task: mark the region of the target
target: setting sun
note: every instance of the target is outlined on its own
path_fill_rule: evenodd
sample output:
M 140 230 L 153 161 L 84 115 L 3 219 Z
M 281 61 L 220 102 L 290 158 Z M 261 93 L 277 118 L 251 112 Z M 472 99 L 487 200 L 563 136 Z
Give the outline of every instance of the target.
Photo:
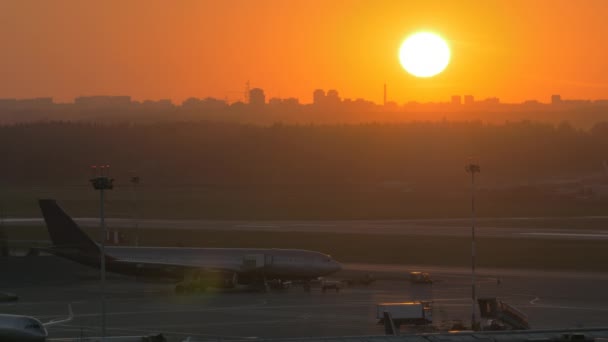
M 417 77 L 432 77 L 443 71 L 448 65 L 450 58 L 450 51 L 446 42 L 440 37 L 434 33 L 421 32 L 409 36 L 402 44 L 399 51 L 399 58 L 402 66 L 407 72 Z

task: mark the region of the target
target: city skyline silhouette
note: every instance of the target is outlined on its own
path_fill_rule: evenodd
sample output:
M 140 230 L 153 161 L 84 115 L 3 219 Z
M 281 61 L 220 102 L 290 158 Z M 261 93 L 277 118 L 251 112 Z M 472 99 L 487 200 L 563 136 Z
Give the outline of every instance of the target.
M 424 103 L 412 101 L 400 104 L 391 100 L 384 85 L 384 102 L 379 104 L 362 98 L 353 99 L 341 97 L 338 90 L 315 89 L 312 93 L 313 102 L 302 104 L 298 98 L 268 98 L 262 88 L 249 88 L 242 95 L 243 100 L 230 101 L 211 97 L 200 98 L 190 97 L 177 105 L 170 99 L 135 101 L 129 96 L 81 96 L 68 103 L 56 103 L 52 98 L 14 99 L 0 98 L 0 124 L 9 124 L 45 121 L 75 121 L 144 123 L 174 121 L 199 121 L 204 120 L 268 125 L 279 122 L 291 124 L 309 123 L 324 124 L 342 124 L 376 122 L 389 123 L 393 122 L 434 121 L 442 120 L 461 121 L 479 120 L 483 122 L 494 123 L 529 120 L 556 124 L 564 121 L 580 128 L 589 128 L 599 122 L 608 121 L 608 100 L 565 99 L 558 94 L 551 95 L 548 102 L 529 100 L 519 103 L 504 103 L 497 97 L 478 99 L 471 95 L 452 95 L 446 101 Z
M 190 96 L 180 102 L 174 102 L 172 98 L 149 99 L 135 100 L 131 95 L 111 95 L 103 94 L 79 96 L 70 101 L 55 102 L 54 97 L 48 96 L 25 98 L 12 98 L 0 96 L 0 107 L 5 107 L 19 103 L 35 105 L 70 104 L 88 106 L 105 105 L 122 106 L 132 104 L 159 103 L 181 106 L 195 100 L 211 100 L 221 102 L 230 105 L 238 103 L 260 105 L 271 105 L 280 102 L 302 105 L 327 105 L 360 101 L 383 106 L 404 106 L 414 104 L 430 105 L 435 104 L 467 105 L 480 104 L 507 104 L 511 105 L 550 104 L 556 106 L 564 105 L 577 106 L 594 104 L 599 105 L 608 104 L 608 95 L 604 98 L 563 98 L 562 95 L 553 93 L 543 99 L 529 99 L 519 102 L 501 102 L 500 97 L 494 96 L 479 99 L 473 94 L 455 94 L 437 101 L 418 101 L 411 99 L 401 102 L 391 100 L 387 92 L 387 85 L 383 84 L 383 100 L 379 103 L 360 97 L 356 98 L 342 97 L 339 90 L 317 88 L 313 90 L 310 102 L 302 102 L 296 97 L 268 97 L 262 87 L 249 88 L 249 81 L 242 95 L 237 97 L 229 96 L 220 97 L 204 96 L 200 97 Z M 252 104 L 251 98 L 255 98 Z

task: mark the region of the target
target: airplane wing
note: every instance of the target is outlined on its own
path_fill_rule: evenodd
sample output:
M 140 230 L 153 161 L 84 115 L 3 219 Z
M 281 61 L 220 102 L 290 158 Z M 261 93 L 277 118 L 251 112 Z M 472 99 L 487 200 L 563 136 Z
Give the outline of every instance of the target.
M 68 307 L 69 315 L 67 318 L 63 319 L 58 319 L 52 320 L 43 324 L 44 327 L 47 327 L 60 324 L 66 323 L 72 321 L 72 320 L 74 316 L 71 304 L 68 304 Z

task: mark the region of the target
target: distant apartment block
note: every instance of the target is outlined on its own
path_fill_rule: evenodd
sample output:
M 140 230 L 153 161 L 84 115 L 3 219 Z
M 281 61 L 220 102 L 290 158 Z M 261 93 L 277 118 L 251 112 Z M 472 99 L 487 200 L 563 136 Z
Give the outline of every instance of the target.
M 259 106 L 266 104 L 264 91 L 260 88 L 254 88 L 249 91 L 249 103 L 250 105 Z
M 551 96 L 551 104 L 553 105 L 557 105 L 562 103 L 561 95 L 556 94 Z
M 471 95 L 465 95 L 464 98 L 464 104 L 466 105 L 470 105 L 474 104 L 474 97 Z
M 332 90 L 328 90 L 325 101 L 326 101 L 327 104 L 332 105 L 336 105 L 340 104 L 341 100 L 341 99 L 337 90 L 331 89 Z
M 321 89 L 315 89 L 313 93 L 313 104 L 316 105 L 320 105 L 324 104 L 325 100 L 325 91 Z
M 326 94 L 325 91 L 321 89 L 318 89 L 313 92 L 313 104 L 316 105 L 333 105 L 331 106 L 339 105 L 342 101 L 337 90 L 334 89 L 328 90 Z

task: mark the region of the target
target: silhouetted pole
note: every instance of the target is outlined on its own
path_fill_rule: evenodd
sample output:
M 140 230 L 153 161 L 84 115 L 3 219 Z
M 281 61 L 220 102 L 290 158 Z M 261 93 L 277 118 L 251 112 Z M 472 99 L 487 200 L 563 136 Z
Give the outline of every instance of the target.
M 480 166 L 474 163 L 470 163 L 466 165 L 466 171 L 471 174 L 471 238 L 472 236 L 471 245 L 471 268 L 472 272 L 471 275 L 472 279 L 471 283 L 472 289 L 471 306 L 471 329 L 474 330 L 475 329 L 476 321 L 475 309 L 476 305 L 476 287 L 475 280 L 476 256 L 475 233 L 475 225 L 476 221 L 475 216 L 475 174 L 480 172 Z
M 383 105 L 386 106 L 387 102 L 387 86 L 385 82 L 384 86 L 383 101 Z
M 8 239 L 5 231 L 4 220 L 5 222 L 4 215 L 4 202 L 2 196 L 0 196 L 0 256 L 9 256 L 10 252 L 9 254 Z
M 99 190 L 100 194 L 100 226 L 101 230 L 100 253 L 100 260 L 101 268 L 100 266 L 101 278 L 101 291 L 102 313 L 101 339 L 104 340 L 106 335 L 106 314 L 105 291 L 106 270 L 105 259 L 105 243 L 107 232 L 105 223 L 104 202 L 104 190 L 111 190 L 113 187 L 113 179 L 109 179 L 109 165 L 103 165 L 98 168 L 94 165 L 92 168 L 94 172 L 94 177 L 89 180 L 91 182 L 95 190 Z
M 140 177 L 138 176 L 132 176 L 131 178 L 131 182 L 133 185 L 132 190 L 133 188 L 133 215 L 135 231 L 135 246 L 138 247 L 139 245 L 139 232 L 138 217 L 137 196 L 137 186 L 140 182 Z

